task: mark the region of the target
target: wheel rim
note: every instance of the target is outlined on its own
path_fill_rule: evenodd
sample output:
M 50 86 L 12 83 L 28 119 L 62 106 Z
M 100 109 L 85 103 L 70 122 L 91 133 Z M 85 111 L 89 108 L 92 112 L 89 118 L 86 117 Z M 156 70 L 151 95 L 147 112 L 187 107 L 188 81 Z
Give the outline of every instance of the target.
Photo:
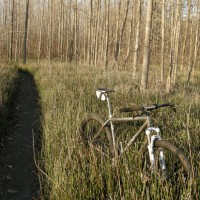
M 188 183 L 190 176 L 188 172 L 178 155 L 177 155 L 173 152 L 165 148 L 157 147 L 155 147 L 154 150 L 155 165 L 153 169 L 152 168 L 150 163 L 149 154 L 147 150 L 143 155 L 143 161 L 142 165 L 143 171 L 142 169 L 143 177 L 144 179 L 149 180 L 153 178 L 151 177 L 155 177 L 163 182 L 165 182 L 173 184 L 184 184 Z M 159 154 L 161 150 L 163 151 L 166 168 L 165 170 L 161 169 L 159 159 Z

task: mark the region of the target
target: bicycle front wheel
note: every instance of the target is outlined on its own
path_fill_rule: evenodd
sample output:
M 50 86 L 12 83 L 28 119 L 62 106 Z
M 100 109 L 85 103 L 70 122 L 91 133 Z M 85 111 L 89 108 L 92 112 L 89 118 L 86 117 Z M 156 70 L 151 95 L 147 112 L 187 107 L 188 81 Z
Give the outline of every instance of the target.
M 104 122 L 98 115 L 94 114 L 90 114 L 82 121 L 80 130 L 80 134 L 83 142 L 86 148 L 90 148 L 90 149 L 98 152 L 105 155 L 109 155 L 112 151 L 112 144 L 111 133 L 109 128 L 108 125 L 105 125 L 104 127 Z
M 149 173 L 154 174 L 159 177 L 163 180 L 173 183 L 180 183 L 184 184 L 190 179 L 191 175 L 191 166 L 184 154 L 178 148 L 166 141 L 162 140 L 156 140 L 154 144 L 154 149 L 155 165 L 153 169 L 152 169 L 150 164 L 148 151 L 145 151 L 147 152 L 142 155 L 144 155 L 143 166 L 143 174 L 145 174 L 145 176 L 149 176 L 148 172 Z M 160 163 L 159 157 L 160 153 L 160 151 L 163 151 L 166 169 L 162 169 Z

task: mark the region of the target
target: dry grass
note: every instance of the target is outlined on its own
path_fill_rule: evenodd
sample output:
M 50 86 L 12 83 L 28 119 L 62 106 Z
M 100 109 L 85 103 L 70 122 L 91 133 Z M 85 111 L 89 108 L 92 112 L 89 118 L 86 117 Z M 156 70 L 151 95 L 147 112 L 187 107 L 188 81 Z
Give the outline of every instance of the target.
M 197 199 L 200 191 L 199 169 L 200 165 L 200 155 L 199 150 L 200 142 L 200 103 L 199 99 L 200 83 L 195 81 L 189 86 L 185 87 L 183 82 L 179 84 L 172 94 L 168 94 L 162 93 L 163 85 L 159 86 L 152 82 L 150 91 L 144 94 L 139 92 L 138 87 L 138 81 L 132 79 L 131 73 L 120 71 L 104 71 L 100 69 L 77 68 L 70 65 L 58 64 L 54 64 L 50 67 L 46 66 L 41 67 L 33 66 L 30 68 L 35 77 L 36 82 L 41 96 L 43 135 L 41 159 L 39 165 L 45 174 L 41 176 L 44 186 L 42 195 L 44 199 L 135 199 Z M 177 109 L 176 114 L 169 110 L 163 109 L 156 113 L 155 118 L 155 123 L 159 123 L 162 128 L 164 138 L 168 138 L 182 149 L 192 163 L 193 170 L 197 172 L 197 178 L 193 181 L 192 186 L 188 187 L 184 185 L 163 185 L 157 180 L 152 181 L 150 185 L 142 181 L 140 175 L 141 171 L 140 166 L 140 161 L 130 153 L 121 161 L 119 169 L 117 173 L 112 167 L 109 159 L 100 161 L 96 158 L 92 152 L 89 153 L 84 150 L 78 130 L 81 121 L 87 113 L 93 112 L 105 117 L 107 109 L 106 104 L 97 100 L 95 96 L 95 89 L 99 87 L 106 87 L 113 88 L 117 92 L 111 97 L 115 115 L 119 114 L 118 109 L 125 106 L 129 106 L 156 103 L 175 102 Z M 120 128 L 125 132 L 131 133 L 129 128 Z
M 10 104 L 12 99 L 12 95 L 14 91 L 16 86 L 17 74 L 17 70 L 15 67 L 5 66 L 1 66 L 0 64 L 0 139 L 4 133 L 5 134 L 7 126 L 7 119 L 10 113 L 9 114 Z

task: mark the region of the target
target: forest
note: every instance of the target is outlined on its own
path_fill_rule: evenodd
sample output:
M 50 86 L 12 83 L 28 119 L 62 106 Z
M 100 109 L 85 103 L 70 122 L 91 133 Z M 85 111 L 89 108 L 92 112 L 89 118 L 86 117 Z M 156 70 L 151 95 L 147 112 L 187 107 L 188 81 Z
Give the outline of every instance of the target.
M 64 62 L 72 62 L 83 67 L 97 68 L 102 65 L 105 69 L 112 68 L 120 70 L 129 70 L 134 76 L 138 76 L 142 78 L 141 85 L 143 88 L 147 88 L 149 66 L 160 71 L 158 79 L 160 82 L 168 80 L 166 90 L 170 90 L 171 85 L 175 84 L 178 70 L 187 72 L 187 82 L 189 82 L 191 77 L 191 73 L 197 69 L 199 64 L 199 57 L 200 19 L 199 15 L 200 3 L 198 0 L 153 0 L 149 1 L 141 0 L 87 0 L 83 1 L 73 0 L 32 0 L 27 1 L 15 0 L 0 0 L 0 25 L 1 31 L 0 50 L 0 59 L 11 61 L 18 61 L 24 58 L 24 48 L 27 49 L 27 56 L 39 63 L 43 59 L 47 59 L 49 63 L 53 60 Z
M 16 92 L 20 90 L 19 82 L 25 82 L 30 76 L 36 88 L 28 88 L 37 92 L 35 101 L 40 114 L 39 119 L 40 127 L 28 134 L 33 135 L 34 164 L 37 172 L 40 199 L 54 199 L 59 200 L 76 199 L 131 199 L 135 200 L 166 199 L 199 199 L 200 193 L 200 133 L 200 16 L 200 0 L 0 0 L 0 137 L 4 138 L 11 123 L 8 119 L 10 115 L 10 105 L 17 99 Z M 119 109 L 123 107 L 135 107 L 163 103 L 173 103 L 176 109 L 176 113 L 171 109 L 161 109 L 153 112 L 153 124 L 161 128 L 162 138 L 178 147 L 188 160 L 191 165 L 191 173 L 195 178 L 186 183 L 184 176 L 178 176 L 176 184 L 158 179 L 153 176 L 145 179 L 142 159 L 139 150 L 143 142 L 144 135 L 136 141 L 119 161 L 118 165 L 113 168 L 112 161 L 109 156 L 100 159 L 94 149 L 86 150 L 80 132 L 81 123 L 88 113 L 96 113 L 105 119 L 107 115 L 107 108 L 105 103 L 96 98 L 95 94 L 96 88 L 105 87 L 116 91 L 110 95 L 114 115 L 124 117 L 127 113 L 120 114 Z M 116 122 L 116 130 L 117 144 L 122 146 L 127 143 L 140 126 L 140 122 L 132 124 Z M 26 73 L 26 79 L 22 76 Z

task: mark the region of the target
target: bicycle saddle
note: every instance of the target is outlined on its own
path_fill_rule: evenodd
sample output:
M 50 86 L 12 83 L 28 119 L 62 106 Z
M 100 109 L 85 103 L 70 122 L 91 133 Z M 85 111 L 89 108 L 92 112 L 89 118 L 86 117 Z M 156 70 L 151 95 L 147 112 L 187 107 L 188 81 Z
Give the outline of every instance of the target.
M 96 94 L 97 98 L 101 99 L 103 101 L 107 100 L 107 96 L 109 96 L 107 94 L 111 92 L 116 92 L 112 89 L 104 88 L 100 88 L 96 89 Z

